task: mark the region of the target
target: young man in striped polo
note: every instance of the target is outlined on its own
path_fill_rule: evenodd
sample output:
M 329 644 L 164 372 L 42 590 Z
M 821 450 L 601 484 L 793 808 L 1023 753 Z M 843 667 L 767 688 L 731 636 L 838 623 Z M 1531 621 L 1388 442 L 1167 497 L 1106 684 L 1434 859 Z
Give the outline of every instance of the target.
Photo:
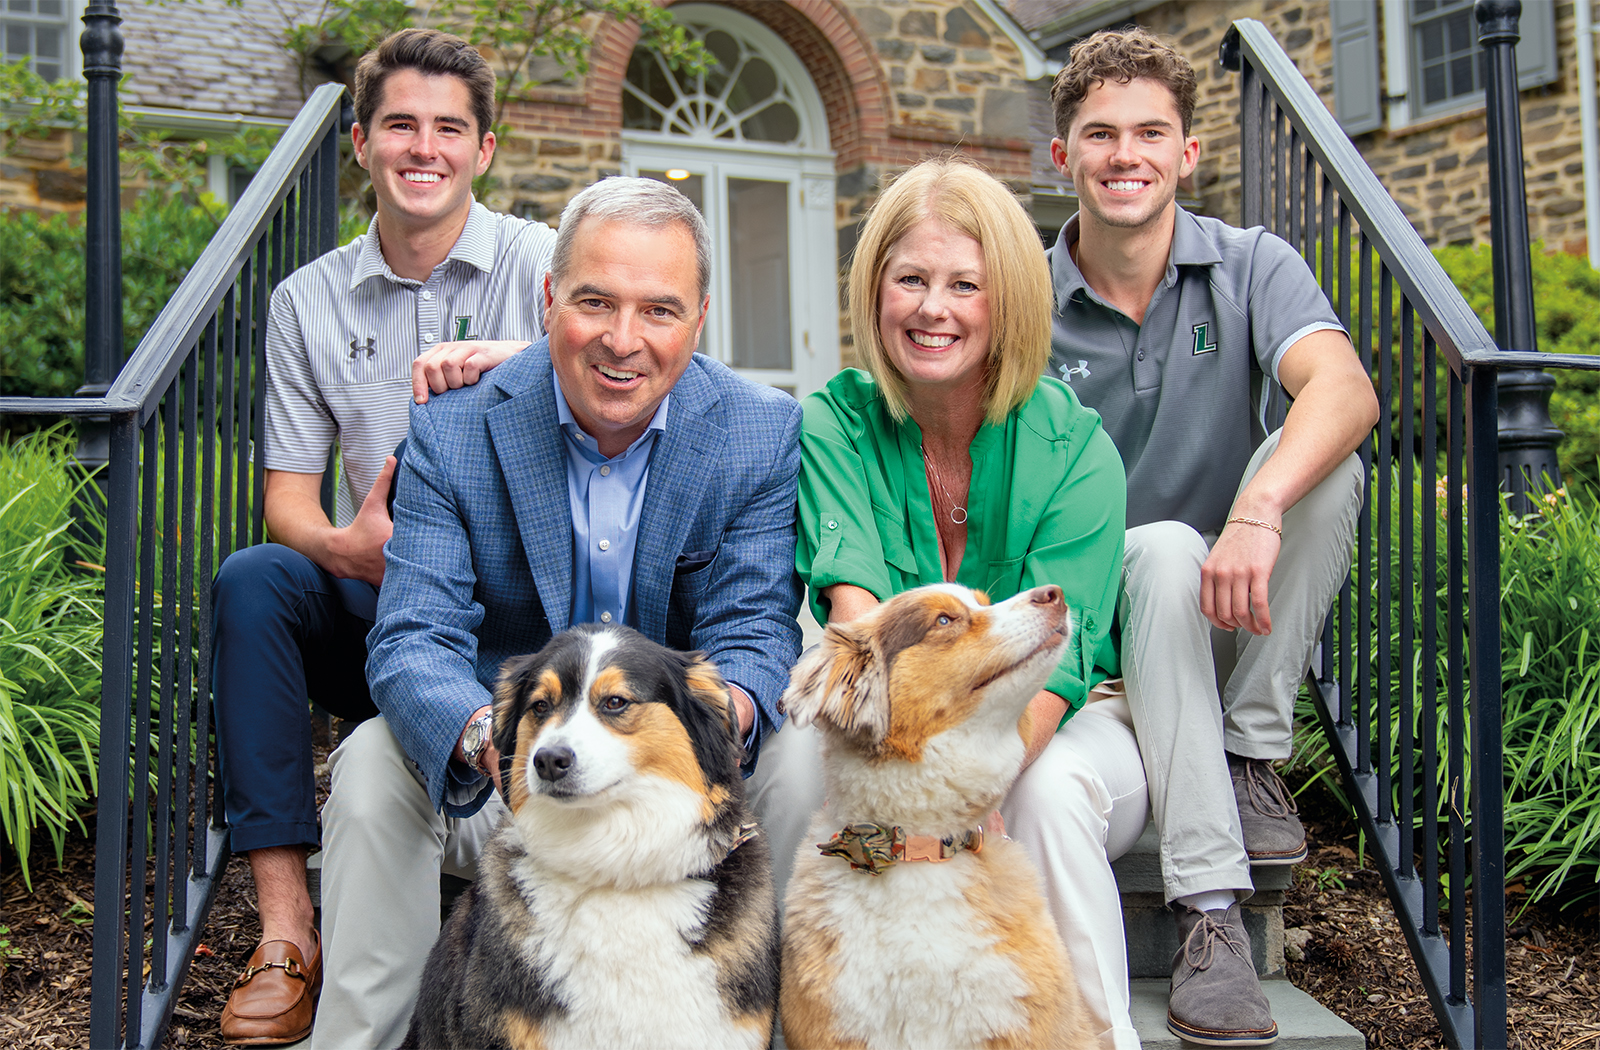
M 1178 1036 L 1203 1045 L 1254 1046 L 1274 1042 L 1278 1031 L 1257 978 L 1237 900 L 1253 892 L 1249 864 L 1292 864 L 1306 857 L 1304 830 L 1272 762 L 1290 756 L 1294 702 L 1332 596 L 1349 569 L 1354 528 L 1364 489 L 1357 450 L 1378 417 L 1373 386 L 1311 271 L 1288 244 L 1259 228 L 1243 230 L 1176 208 L 1177 182 L 1194 171 L 1201 145 L 1190 133 L 1197 78 L 1187 59 L 1143 30 L 1098 33 L 1079 44 L 1053 86 L 1053 162 L 1073 183 L 1081 205 L 1049 252 L 1056 295 L 1052 369 L 1102 418 L 1128 469 L 1128 528 L 1120 614 L 1123 672 L 1158 829 L 1165 890 L 1183 942 L 1174 960 L 1167 1026 Z M 1282 427 L 1268 435 L 1251 389 L 1279 383 L 1294 402 Z
M 365 676 L 366 636 L 372 626 L 391 523 L 386 503 L 396 462 L 389 454 L 406 435 L 410 403 L 467 383 L 544 335 L 540 290 L 556 238 L 548 226 L 490 212 L 471 197 L 472 179 L 487 169 L 496 145 L 491 125 L 496 78 L 484 59 L 465 40 L 432 30 L 410 29 L 393 35 L 361 60 L 356 75 L 355 153 L 371 178 L 378 211 L 366 234 L 288 276 L 274 292 L 267 319 L 266 419 L 256 451 L 266 472 L 264 512 L 272 542 L 238 551 L 225 562 L 214 584 L 214 682 L 220 771 L 233 851 L 247 854 L 257 889 L 263 936 L 229 998 L 221 1023 L 225 1042 L 261 1045 L 296 1042 L 310 1033 L 321 976 L 321 948 L 305 878 L 306 855 L 320 839 L 307 697 L 341 718 L 360 720 L 375 715 Z M 334 524 L 319 505 L 322 475 L 335 442 L 341 453 Z

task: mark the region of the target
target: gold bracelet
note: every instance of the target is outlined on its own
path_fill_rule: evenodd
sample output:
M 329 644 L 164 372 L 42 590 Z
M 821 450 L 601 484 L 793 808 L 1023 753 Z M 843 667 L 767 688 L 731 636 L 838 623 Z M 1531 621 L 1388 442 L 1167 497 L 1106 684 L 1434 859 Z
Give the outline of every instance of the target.
M 1268 529 L 1282 537 L 1282 528 L 1266 521 L 1245 517 L 1235 516 L 1227 519 L 1225 524 L 1239 523 L 1251 525 Z

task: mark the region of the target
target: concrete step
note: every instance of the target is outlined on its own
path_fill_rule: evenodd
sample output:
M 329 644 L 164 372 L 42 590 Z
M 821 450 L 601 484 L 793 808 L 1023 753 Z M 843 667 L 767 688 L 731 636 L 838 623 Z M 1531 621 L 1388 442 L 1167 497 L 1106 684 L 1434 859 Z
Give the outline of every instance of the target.
M 1365 1040 L 1361 1033 L 1286 980 L 1275 979 L 1262 981 L 1280 1034 L 1272 1050 L 1365 1050 Z M 1144 1050 L 1175 1050 L 1196 1046 L 1170 1033 L 1166 1028 L 1167 980 L 1148 978 L 1131 981 L 1132 1017 Z

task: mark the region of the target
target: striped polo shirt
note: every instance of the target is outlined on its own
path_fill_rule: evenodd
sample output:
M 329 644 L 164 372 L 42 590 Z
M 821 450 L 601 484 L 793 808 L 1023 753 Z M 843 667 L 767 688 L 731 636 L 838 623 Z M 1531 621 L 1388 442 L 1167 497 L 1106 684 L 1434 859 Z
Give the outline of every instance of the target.
M 1071 217 L 1048 252 L 1055 295 L 1050 374 L 1069 383 L 1082 404 L 1098 411 L 1124 462 L 1128 483 L 1127 523 L 1130 528 L 1160 520 L 1182 521 L 1201 532 L 1221 529 L 1249 460 L 1265 434 L 1253 389 L 1261 375 L 1275 379 L 1282 355 L 1299 340 L 1319 330 L 1344 330 L 1309 268 L 1288 243 L 1260 227 L 1241 229 L 1178 209 L 1167 268 L 1139 325 L 1088 287 L 1068 248 L 1078 240 L 1078 216 Z
M 365 234 L 292 273 L 274 290 L 267 322 L 266 416 L 263 439 L 255 447 L 264 468 L 304 474 L 323 473 L 330 448 L 337 439 L 341 452 L 334 524 L 347 527 L 372 487 L 387 456 L 407 433 L 413 359 L 439 342 L 476 339 L 538 340 L 544 333 L 542 283 L 552 259 L 556 233 L 545 224 L 496 213 L 474 201 L 460 237 L 445 260 L 422 282 L 401 278 L 391 270 L 380 251 L 376 217 Z

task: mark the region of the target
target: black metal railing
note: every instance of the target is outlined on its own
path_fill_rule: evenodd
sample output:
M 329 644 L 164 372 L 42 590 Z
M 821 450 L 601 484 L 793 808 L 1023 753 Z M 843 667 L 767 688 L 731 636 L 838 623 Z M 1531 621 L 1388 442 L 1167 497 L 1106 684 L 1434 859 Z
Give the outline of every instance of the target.
M 1261 22 L 1235 21 L 1222 45 L 1222 64 L 1240 73 L 1243 224 L 1263 226 L 1288 240 L 1312 266 L 1374 379 L 1385 410 L 1361 454 L 1372 496 L 1359 519 L 1355 563 L 1328 619 L 1320 656 L 1307 676 L 1322 724 L 1447 1043 L 1455 1047 L 1507 1047 L 1506 1015 L 1499 537 L 1502 476 L 1497 462 L 1496 377 L 1500 369 L 1600 368 L 1600 358 L 1500 350 L 1317 95 Z M 1466 886 L 1471 884 L 1470 936 Z M 1446 385 L 1441 413 L 1439 375 Z
M 266 308 L 274 286 L 290 271 L 337 245 L 341 86 L 318 87 L 102 398 L 0 398 L 0 412 L 110 417 L 110 457 L 105 469 L 107 533 L 90 1047 L 151 1047 L 161 1041 L 228 857 L 210 743 L 211 579 L 225 556 L 262 539 L 262 475 L 249 456 L 262 424 Z

